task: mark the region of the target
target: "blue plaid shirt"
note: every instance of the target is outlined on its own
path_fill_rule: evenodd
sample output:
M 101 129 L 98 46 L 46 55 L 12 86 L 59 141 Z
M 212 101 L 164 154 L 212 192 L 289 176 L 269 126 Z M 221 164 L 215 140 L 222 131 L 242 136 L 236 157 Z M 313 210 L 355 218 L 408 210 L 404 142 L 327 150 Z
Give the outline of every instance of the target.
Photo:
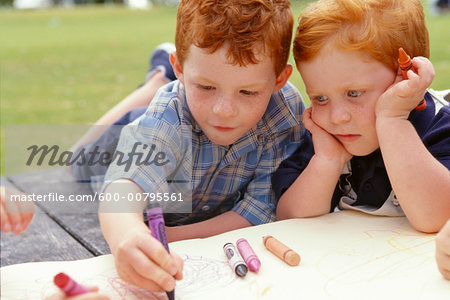
M 178 225 L 198 222 L 231 210 L 237 213 L 255 225 L 266 223 L 275 220 L 276 203 L 271 184 L 271 173 L 275 171 L 280 163 L 297 149 L 302 141 L 305 130 L 301 122 L 301 116 L 305 107 L 301 97 L 296 88 L 288 82 L 281 91 L 272 95 L 265 113 L 256 126 L 230 146 L 223 146 L 212 143 L 202 131 L 194 119 L 187 105 L 184 86 L 177 80 L 161 88 L 147 109 L 145 114 L 123 129 L 117 150 L 126 153 L 137 143 L 156 145 L 156 151 L 164 150 L 164 161 L 169 162 L 162 166 L 150 165 L 142 166 L 135 163 L 128 169 L 115 163 L 111 164 L 105 177 L 104 189 L 106 185 L 118 179 L 125 178 L 137 183 L 143 191 L 149 193 L 168 191 L 164 182 L 175 172 L 189 176 L 192 199 L 192 212 L 165 214 L 166 225 Z M 181 132 L 187 127 L 190 132 L 186 135 Z M 189 160 L 189 164 L 183 163 Z

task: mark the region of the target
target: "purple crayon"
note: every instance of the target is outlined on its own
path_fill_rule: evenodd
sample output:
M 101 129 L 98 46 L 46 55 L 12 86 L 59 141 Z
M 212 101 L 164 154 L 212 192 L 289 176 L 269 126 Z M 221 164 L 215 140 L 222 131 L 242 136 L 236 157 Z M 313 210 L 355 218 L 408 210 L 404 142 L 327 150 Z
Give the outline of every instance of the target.
M 152 236 L 162 243 L 168 253 L 170 253 L 168 245 L 168 241 L 165 229 L 165 225 L 163 216 L 163 212 L 161 207 L 152 207 L 147 210 L 147 215 L 149 227 L 151 231 Z M 175 290 L 166 293 L 169 300 L 175 299 Z
M 248 242 L 245 238 L 240 238 L 236 243 L 238 249 L 242 257 L 250 270 L 250 271 L 254 272 L 258 272 L 261 265 L 260 261 L 253 250 Z
M 89 293 L 90 291 L 72 279 L 67 275 L 64 273 L 58 273 L 54 278 L 54 282 L 56 286 L 57 286 L 64 292 L 66 296 L 74 296 Z

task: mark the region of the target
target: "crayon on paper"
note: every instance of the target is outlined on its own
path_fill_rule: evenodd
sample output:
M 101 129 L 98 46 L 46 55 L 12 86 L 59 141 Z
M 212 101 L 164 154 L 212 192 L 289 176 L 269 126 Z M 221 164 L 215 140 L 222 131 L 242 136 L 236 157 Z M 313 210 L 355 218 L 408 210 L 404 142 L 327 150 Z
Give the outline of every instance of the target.
M 261 264 L 261 263 L 256 254 L 248 242 L 245 238 L 240 238 L 236 243 L 238 250 L 248 267 L 250 271 L 254 272 L 258 272 L 260 268 Z
M 300 262 L 300 255 L 276 239 L 272 236 L 268 235 L 270 236 L 264 236 L 263 239 L 263 243 L 267 249 L 285 262 L 291 266 L 297 266 Z
M 65 294 L 67 296 L 74 296 L 84 294 L 90 292 L 90 291 L 72 279 L 67 275 L 66 274 L 61 272 L 56 275 L 55 274 L 54 281 L 55 285 L 59 287 Z
M 247 273 L 248 269 L 244 261 L 236 250 L 235 246 L 231 243 L 226 243 L 223 247 L 224 252 L 229 262 L 229 264 L 233 271 L 240 277 L 244 277 Z

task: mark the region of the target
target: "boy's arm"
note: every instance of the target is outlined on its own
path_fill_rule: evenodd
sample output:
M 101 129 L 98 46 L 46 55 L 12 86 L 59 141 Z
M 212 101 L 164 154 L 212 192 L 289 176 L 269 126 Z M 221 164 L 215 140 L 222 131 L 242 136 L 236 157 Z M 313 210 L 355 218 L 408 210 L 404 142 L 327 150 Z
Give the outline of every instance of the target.
M 396 196 L 409 221 L 418 230 L 425 232 L 435 232 L 439 230 L 450 216 L 450 171 L 432 155 L 423 143 L 412 124 L 408 119 L 409 114 L 423 97 L 426 88 L 430 85 L 434 75 L 434 70 L 428 59 L 422 58 L 414 58 L 413 63 L 418 71 L 418 75 L 409 70 L 407 80 L 397 81 L 379 98 L 376 107 L 376 128 L 382 154 L 389 178 Z
M 432 155 L 425 146 L 417 134 L 412 124 L 406 120 L 381 120 L 377 122 L 377 131 L 382 133 L 378 133 L 378 137 L 380 141 L 380 147 L 392 187 L 399 202 L 408 219 L 416 229 L 425 232 L 438 232 L 445 222 L 450 216 L 450 171 L 434 157 Z
M 324 160 L 314 155 L 305 169 L 290 187 L 286 191 L 279 200 L 276 213 L 278 220 L 318 216 L 329 213 L 330 209 L 332 196 L 342 170 L 337 164 L 331 161 Z
M 314 145 L 315 152 L 307 166 L 296 180 L 286 191 L 279 200 L 277 207 L 277 219 L 283 219 L 305 217 L 312 217 L 327 214 L 330 210 L 332 196 L 341 173 L 346 163 L 351 157 L 351 156 L 340 143 L 324 130 L 314 123 L 311 117 L 312 108 L 308 108 L 303 115 L 303 122 L 306 128 L 311 132 Z
M 166 227 L 168 238 L 170 242 L 175 241 L 187 239 L 200 238 L 204 238 L 223 233 L 229 231 L 242 228 L 251 226 L 252 224 L 246 219 L 235 212 L 229 211 L 222 214 L 207 220 L 192 224 L 185 225 L 172 227 Z
M 128 200 L 125 206 L 117 208 L 112 214 L 111 204 L 104 202 L 100 203 L 99 216 L 100 223 L 104 237 L 108 243 L 115 260 L 116 269 L 119 275 L 123 280 L 145 289 L 153 291 L 171 291 L 175 286 L 175 279 L 181 279 L 183 260 L 178 256 L 173 254 L 169 255 L 161 243 L 152 237 L 150 230 L 144 223 L 142 213 L 143 209 L 142 204 L 136 202 L 128 203 Z M 137 194 L 142 192 L 138 185 L 131 181 L 127 180 L 117 180 L 108 185 L 104 192 L 105 195 L 110 194 L 113 200 L 115 195 L 119 195 L 119 199 L 130 194 Z M 116 211 L 122 208 L 124 212 Z

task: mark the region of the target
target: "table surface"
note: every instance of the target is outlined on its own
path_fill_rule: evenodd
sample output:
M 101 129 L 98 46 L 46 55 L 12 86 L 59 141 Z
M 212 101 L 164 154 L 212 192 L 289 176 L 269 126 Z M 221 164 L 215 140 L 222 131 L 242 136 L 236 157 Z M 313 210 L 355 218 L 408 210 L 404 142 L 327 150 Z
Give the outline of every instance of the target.
M 32 222 L 26 231 L 20 235 L 7 234 L 1 233 L 1 267 L 18 263 L 48 261 L 62 261 L 83 259 L 110 253 L 108 246 L 102 235 L 96 210 L 91 208 L 88 213 L 76 212 L 59 212 L 54 210 L 51 203 L 41 202 L 36 202 L 35 212 Z M 2 185 L 12 187 L 28 194 L 48 195 L 53 192 L 66 197 L 70 195 L 94 195 L 86 184 L 77 183 L 65 169 L 56 168 L 36 172 L 0 178 Z M 93 203 L 94 207 L 99 204 Z

